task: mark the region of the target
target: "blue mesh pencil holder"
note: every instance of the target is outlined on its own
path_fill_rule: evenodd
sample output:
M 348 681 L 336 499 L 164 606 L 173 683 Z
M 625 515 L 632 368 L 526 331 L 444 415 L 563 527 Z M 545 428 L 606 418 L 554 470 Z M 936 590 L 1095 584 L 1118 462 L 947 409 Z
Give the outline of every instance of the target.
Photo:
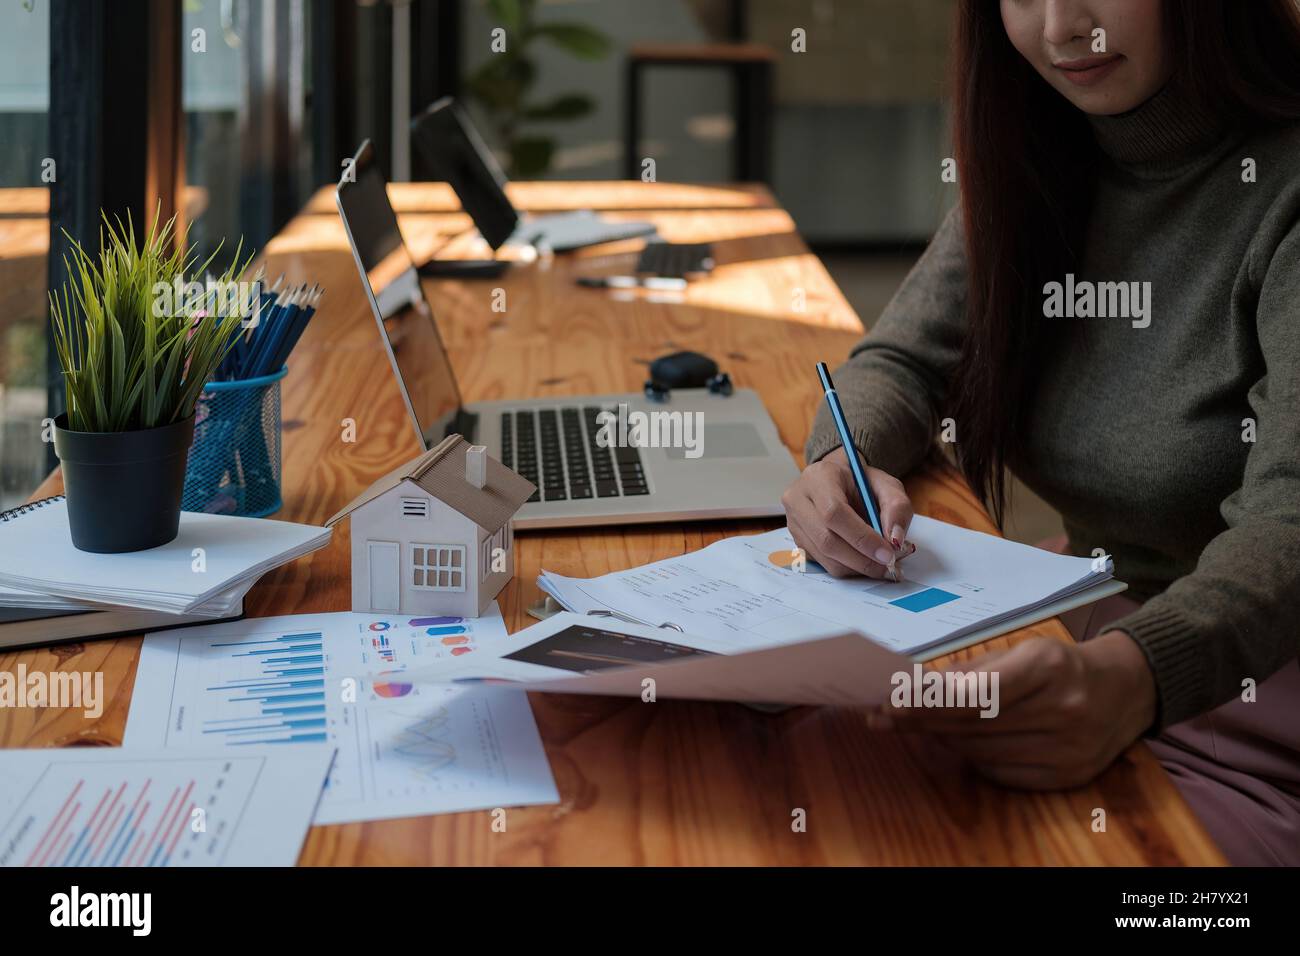
M 258 517 L 268 516 L 281 508 L 281 414 L 280 381 L 288 372 L 284 366 L 278 372 L 253 379 L 209 382 L 196 403 L 194 438 L 188 461 L 181 509 L 188 511 Z

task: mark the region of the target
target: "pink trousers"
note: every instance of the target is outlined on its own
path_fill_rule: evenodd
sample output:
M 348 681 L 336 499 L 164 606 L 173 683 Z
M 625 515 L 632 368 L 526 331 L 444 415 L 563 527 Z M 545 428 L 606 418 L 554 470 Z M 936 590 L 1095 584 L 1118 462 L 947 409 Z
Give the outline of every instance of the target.
M 1300 865 L 1300 661 L 1294 660 L 1256 687 L 1256 698 L 1252 703 L 1236 699 L 1191 720 L 1170 727 L 1147 743 L 1173 779 L 1175 785 L 1229 861 L 1235 865 Z M 1140 606 L 1122 593 L 1061 616 L 1077 641 L 1087 640 L 1104 631 L 1107 625 Z

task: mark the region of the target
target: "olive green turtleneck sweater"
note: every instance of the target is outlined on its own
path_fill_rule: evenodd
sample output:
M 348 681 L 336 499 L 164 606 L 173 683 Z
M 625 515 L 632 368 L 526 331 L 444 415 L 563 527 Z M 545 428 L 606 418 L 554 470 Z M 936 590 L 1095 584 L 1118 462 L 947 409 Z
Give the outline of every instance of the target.
M 1113 557 L 1117 575 L 1145 605 L 1114 624 L 1143 648 L 1155 677 L 1160 702 L 1155 729 L 1191 718 L 1239 695 L 1247 677 L 1259 683 L 1300 655 L 1300 125 L 1244 131 L 1213 121 L 1170 87 L 1130 114 L 1091 118 L 1098 151 L 1098 183 L 1085 248 L 1074 282 L 1150 282 L 1149 326 L 1137 328 L 1129 318 L 1047 318 L 1051 345 L 1031 405 L 1026 456 L 1014 466 L 1018 476 L 1063 514 L 1073 553 L 1087 556 L 1100 547 Z M 953 212 L 870 333 L 834 377 L 858 443 L 873 465 L 900 477 L 919 465 L 939 433 L 946 382 L 961 353 L 965 283 L 962 222 Z M 809 462 L 838 446 L 830 417 L 820 410 L 806 451 Z M 1254 169 L 1255 182 L 1242 181 L 1247 167 Z

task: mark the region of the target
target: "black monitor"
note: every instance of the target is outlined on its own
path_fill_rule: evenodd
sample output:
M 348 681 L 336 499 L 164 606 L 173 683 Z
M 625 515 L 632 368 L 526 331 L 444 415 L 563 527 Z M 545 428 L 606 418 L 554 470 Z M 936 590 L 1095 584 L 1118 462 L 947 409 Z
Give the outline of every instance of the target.
M 513 234 L 519 223 L 519 214 L 505 193 L 506 177 L 463 109 L 449 96 L 437 101 L 411 122 L 412 140 L 420 157 L 435 178 L 449 183 L 485 240 L 495 251 Z
M 337 187 L 337 202 L 360 274 L 404 398 L 426 449 L 438 443 L 449 433 L 463 428 L 462 403 L 457 384 L 432 314 L 387 194 L 385 177 L 376 162 L 372 145 L 365 141 Z M 469 439 L 473 432 L 462 432 Z

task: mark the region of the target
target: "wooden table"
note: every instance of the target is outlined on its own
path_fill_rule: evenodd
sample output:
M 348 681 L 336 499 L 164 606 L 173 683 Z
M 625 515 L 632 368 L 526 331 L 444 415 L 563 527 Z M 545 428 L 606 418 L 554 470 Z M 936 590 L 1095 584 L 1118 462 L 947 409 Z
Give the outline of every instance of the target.
M 559 805 L 509 810 L 507 832 L 495 833 L 486 812 L 312 828 L 300 861 L 307 864 L 1215 864 L 1224 861 L 1146 747 L 1138 743 L 1090 787 L 1062 793 L 1023 793 L 991 786 L 922 739 L 869 731 L 857 710 L 804 708 L 769 717 L 737 705 L 664 703 L 533 694 L 532 703 L 561 796 Z M 523 208 L 597 207 L 623 218 L 651 217 L 667 239 L 715 241 L 719 269 L 674 303 L 575 287 L 575 273 L 626 270 L 637 242 L 515 268 L 500 281 L 440 281 L 425 285 L 468 400 L 639 389 L 646 370 L 635 362 L 675 348 L 693 348 L 715 356 L 738 384 L 761 392 L 788 447 L 799 456 L 819 394 L 812 363 L 842 358 L 860 331 L 859 320 L 782 209 L 760 188 L 617 183 L 555 183 L 512 186 L 513 199 Z M 378 475 L 419 452 L 367 307 L 331 196 L 323 190 L 266 249 L 269 275 L 324 283 L 323 308 L 292 358 L 284 390 L 284 519 L 319 523 Z M 774 522 L 729 522 L 519 535 L 516 576 L 500 598 L 510 630 L 526 626 L 540 568 L 587 577 L 694 550 L 727 535 L 765 530 Z M 0 669 L 103 669 L 109 703 L 98 722 L 71 710 L 0 711 L 0 746 L 19 747 L 120 743 L 141 640 L 131 637 L 0 655 Z M 249 615 L 346 610 L 349 605 L 349 536 L 344 524 L 329 547 L 267 576 L 246 600 Z M 469 226 L 446 189 L 418 184 L 391 188 L 404 230 L 415 250 L 426 250 Z M 955 475 L 926 474 L 908 482 L 919 512 L 977 529 L 993 530 L 981 506 Z M 1058 621 L 1049 621 L 990 642 L 1000 647 L 1035 633 L 1069 639 Z M 506 290 L 507 311 L 490 311 L 492 288 Z M 1093 808 L 1107 810 L 1107 832 L 1092 832 Z M 344 419 L 356 420 L 356 443 L 341 441 Z M 793 832 L 792 813 L 806 811 L 806 832 Z M 57 473 L 39 493 L 57 491 Z

